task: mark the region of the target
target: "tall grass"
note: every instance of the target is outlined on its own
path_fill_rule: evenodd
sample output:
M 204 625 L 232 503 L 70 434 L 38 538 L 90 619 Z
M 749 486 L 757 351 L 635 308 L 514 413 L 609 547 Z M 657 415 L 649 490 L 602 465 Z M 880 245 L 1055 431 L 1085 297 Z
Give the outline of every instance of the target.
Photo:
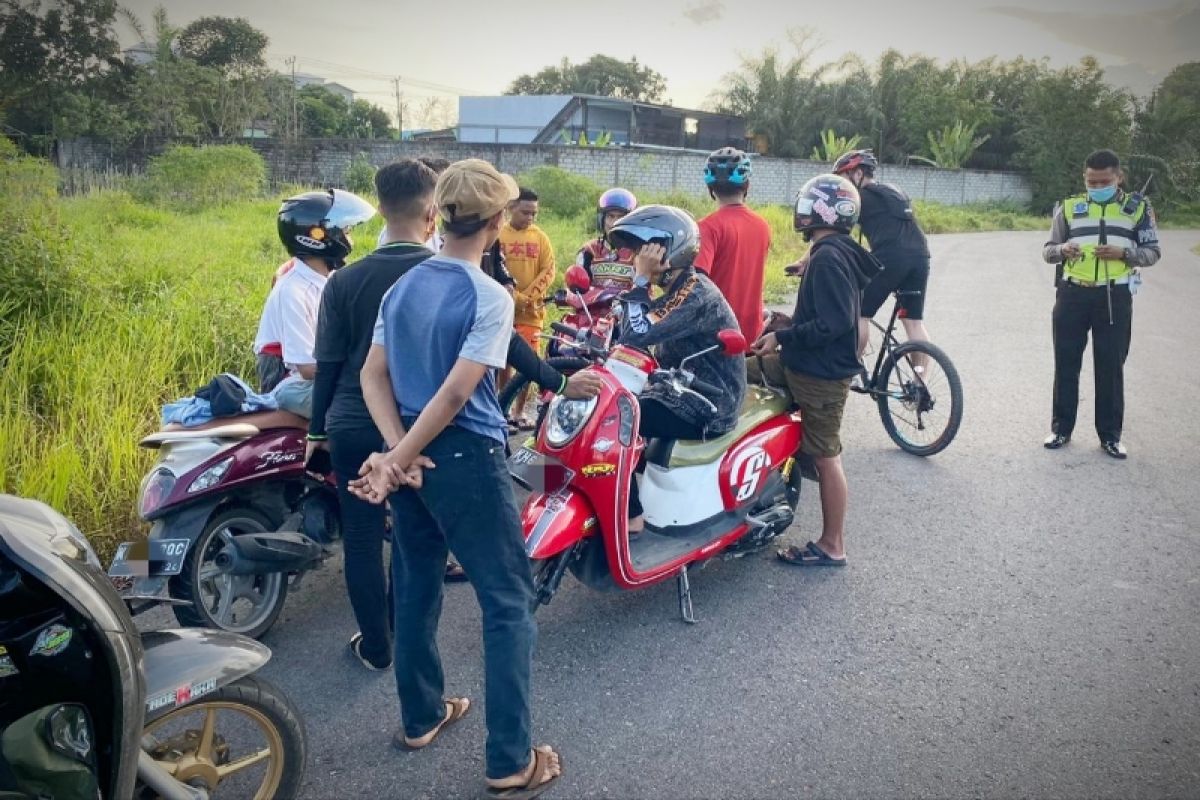
M 276 199 L 243 201 L 191 213 L 145 205 L 124 192 L 112 191 L 53 201 L 70 257 L 63 262 L 72 288 L 69 302 L 33 306 L 4 316 L 11 335 L 0 359 L 0 491 L 40 498 L 70 516 L 106 554 L 116 542 L 144 530 L 134 510 L 140 480 L 153 461 L 153 453 L 137 449 L 136 441 L 156 428 L 162 403 L 191 392 L 222 371 L 253 374 L 251 344 L 272 273 L 285 256 L 275 232 Z M 770 223 L 774 238 L 767 265 L 766 295 L 779 300 L 792 288 L 781 270 L 805 250 L 799 236 L 791 232 L 790 210 L 780 206 L 756 207 Z M 594 214 L 557 215 L 548 207 L 539 222 L 554 242 L 560 272 L 573 261 L 577 248 L 594 235 Z M 699 215 L 711 211 L 711 204 L 679 196 L 646 196 L 642 202 L 673 202 Z M 922 208 L 922 221 L 953 225 L 971 211 Z M 357 257 L 368 251 L 383 222 L 378 217 L 355 232 Z M 993 211 L 974 211 L 983 219 Z

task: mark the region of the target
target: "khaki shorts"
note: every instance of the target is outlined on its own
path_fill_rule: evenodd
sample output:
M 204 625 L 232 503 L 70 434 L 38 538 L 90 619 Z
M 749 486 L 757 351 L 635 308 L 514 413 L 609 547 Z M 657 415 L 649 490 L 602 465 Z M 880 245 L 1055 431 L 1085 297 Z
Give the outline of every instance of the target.
M 818 458 L 830 458 L 840 455 L 843 449 L 840 437 L 840 430 L 851 379 L 837 380 L 820 379 L 792 371 L 784 367 L 778 355 L 763 356 L 761 370 L 757 357 L 747 358 L 747 374 L 749 383 L 762 384 L 764 372 L 767 384 L 774 388 L 783 390 L 800 409 L 804 428 L 801 452 Z

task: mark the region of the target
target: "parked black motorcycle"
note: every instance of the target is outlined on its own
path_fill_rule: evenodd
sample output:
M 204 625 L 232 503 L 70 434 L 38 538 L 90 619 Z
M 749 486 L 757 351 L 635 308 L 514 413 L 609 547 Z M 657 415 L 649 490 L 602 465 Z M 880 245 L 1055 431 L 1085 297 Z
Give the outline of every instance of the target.
M 140 634 L 85 538 L 70 522 L 42 503 L 0 494 L 0 799 L 107 800 L 147 799 L 198 800 L 215 795 L 262 799 L 294 797 L 300 789 L 305 764 L 306 734 L 297 711 L 278 689 L 253 675 L 270 657 L 269 648 L 242 636 L 214 630 L 165 630 Z

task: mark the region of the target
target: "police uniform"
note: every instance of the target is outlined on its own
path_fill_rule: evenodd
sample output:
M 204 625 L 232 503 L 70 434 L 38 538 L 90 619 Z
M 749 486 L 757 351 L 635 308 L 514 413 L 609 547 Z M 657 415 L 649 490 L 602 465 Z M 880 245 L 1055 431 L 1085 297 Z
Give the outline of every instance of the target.
M 1049 239 L 1042 254 L 1047 262 L 1061 264 L 1052 319 L 1055 365 L 1052 413 L 1052 433 L 1069 439 L 1075 426 L 1079 395 L 1079 374 L 1090 331 L 1092 339 L 1095 380 L 1095 426 L 1102 445 L 1114 456 L 1121 440 L 1124 408 L 1123 367 L 1131 340 L 1132 303 L 1131 282 L 1137 283 L 1136 268 L 1153 266 L 1161 256 L 1153 211 L 1148 201 L 1138 195 L 1120 192 L 1106 204 L 1093 201 L 1085 194 L 1068 198 L 1056 207 Z M 1098 246 L 1107 244 L 1125 248 L 1124 259 L 1101 259 L 1095 254 Z M 1062 246 L 1070 242 L 1081 250 L 1079 257 L 1068 260 L 1062 256 Z

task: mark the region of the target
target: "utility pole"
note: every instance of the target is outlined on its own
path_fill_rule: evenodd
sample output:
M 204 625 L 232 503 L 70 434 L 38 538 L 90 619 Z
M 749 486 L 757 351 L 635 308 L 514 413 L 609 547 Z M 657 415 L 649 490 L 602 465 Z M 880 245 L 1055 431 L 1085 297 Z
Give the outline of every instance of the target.
M 292 138 L 298 138 L 298 123 L 297 104 L 296 81 L 295 68 L 296 60 L 296 56 L 289 56 L 286 60 L 291 72 L 292 115 Z
M 393 79 L 396 108 L 397 128 L 398 140 L 403 140 L 403 112 L 402 95 L 400 87 L 400 77 L 398 76 Z

